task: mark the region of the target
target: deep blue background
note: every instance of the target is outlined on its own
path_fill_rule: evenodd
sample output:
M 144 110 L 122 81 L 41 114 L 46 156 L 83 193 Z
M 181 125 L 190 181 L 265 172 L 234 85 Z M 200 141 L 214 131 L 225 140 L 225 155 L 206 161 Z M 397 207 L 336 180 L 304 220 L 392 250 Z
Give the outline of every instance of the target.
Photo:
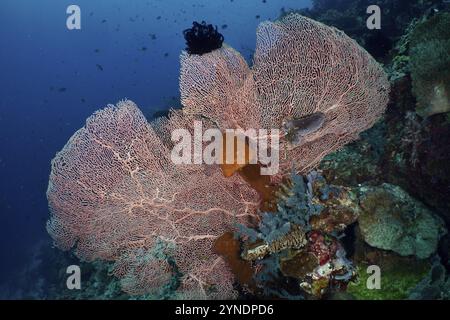
M 49 216 L 45 194 L 47 186 L 51 160 L 75 131 L 84 125 L 85 119 L 96 110 L 126 97 L 137 103 L 146 115 L 151 115 L 155 110 L 164 109 L 177 104 L 178 91 L 179 55 L 184 46 L 182 30 L 191 26 L 193 20 L 204 20 L 217 25 L 228 43 L 248 58 L 255 46 L 255 31 L 258 23 L 264 20 L 277 18 L 281 8 L 301 8 L 309 5 L 309 0 L 230 0 L 46 0 L 0 0 L 0 283 L 11 277 L 12 271 L 22 269 L 30 258 L 34 243 L 46 237 L 45 222 Z M 71 3 L 81 6 L 82 30 L 69 31 L 66 27 L 66 9 Z M 151 34 L 156 34 L 156 39 L 152 41 Z M 99 70 L 97 63 L 103 67 L 103 71 Z M 226 23 L 228 28 L 220 29 Z

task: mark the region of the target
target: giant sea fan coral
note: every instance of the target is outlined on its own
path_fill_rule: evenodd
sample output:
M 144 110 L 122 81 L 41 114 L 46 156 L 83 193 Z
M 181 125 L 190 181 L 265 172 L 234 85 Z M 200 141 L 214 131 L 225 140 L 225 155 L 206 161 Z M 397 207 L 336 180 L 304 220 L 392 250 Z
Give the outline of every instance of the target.
M 124 279 L 123 286 L 130 293 L 138 294 L 153 292 L 169 281 L 174 270 L 168 261 L 151 254 L 153 246 L 160 241 L 170 244 L 167 254 L 172 257 L 177 269 L 182 275 L 180 291 L 185 295 L 207 298 L 228 298 L 233 295 L 232 276 L 221 258 L 212 252 L 211 247 L 217 237 L 230 230 L 236 221 L 246 224 L 258 207 L 258 194 L 237 177 L 225 179 L 217 166 L 176 166 L 170 160 L 170 135 L 162 140 L 158 135 L 181 123 L 173 124 L 172 120 L 183 121 L 174 113 L 169 121 L 160 120 L 149 125 L 143 115 L 131 101 L 125 101 L 97 112 L 87 120 L 86 125 L 75 134 L 52 162 L 52 170 L 47 194 L 52 215 L 47 227 L 57 246 L 66 250 L 75 246 L 77 255 L 85 260 L 102 259 L 116 261 L 115 274 Z
M 176 287 L 183 297 L 208 298 L 229 298 L 234 296 L 233 278 L 223 259 L 212 251 L 213 242 L 238 224 L 251 225 L 261 201 L 260 195 L 238 176 L 224 177 L 218 166 L 176 165 L 169 159 L 173 144 L 170 138 L 173 128 L 185 128 L 191 131 L 194 119 L 206 119 L 204 127 L 235 128 L 291 128 L 296 141 L 282 140 L 281 176 L 295 165 L 297 171 L 304 172 L 315 166 L 325 155 L 357 137 L 358 133 L 372 125 L 383 111 L 387 102 L 388 84 L 380 66 L 358 45 L 339 31 L 298 15 L 291 15 L 276 23 L 263 22 L 258 29 L 258 40 L 254 64 L 251 70 L 239 53 L 227 46 L 201 56 L 183 53 L 180 86 L 184 107 L 182 111 L 173 111 L 168 118 L 160 118 L 149 124 L 136 106 L 130 101 L 124 101 L 97 112 L 88 119 L 85 126 L 76 132 L 53 160 L 47 195 L 51 214 L 46 228 L 58 247 L 65 250 L 73 248 L 78 256 L 86 260 L 103 259 L 115 262 L 114 274 L 122 279 L 123 288 L 132 294 L 151 293 L 162 287 Z M 163 253 L 154 252 L 155 247 L 162 244 Z
M 249 67 L 241 55 L 230 47 L 225 47 L 199 57 L 185 53 L 181 57 L 180 91 L 185 113 L 201 115 L 214 121 L 218 127 L 224 130 L 228 128 L 241 128 L 245 130 L 252 128 L 281 129 L 298 120 L 316 114 L 320 114 L 320 127 L 313 130 L 302 130 L 301 135 L 295 134 L 295 141 L 289 141 L 289 133 L 281 140 L 281 175 L 289 174 L 293 165 L 299 173 L 306 173 L 320 162 L 323 157 L 358 137 L 360 132 L 372 126 L 384 111 L 388 101 L 389 85 L 386 75 L 380 65 L 360 46 L 342 32 L 297 14 L 291 14 L 276 22 L 262 22 L 258 28 L 256 49 L 253 66 Z

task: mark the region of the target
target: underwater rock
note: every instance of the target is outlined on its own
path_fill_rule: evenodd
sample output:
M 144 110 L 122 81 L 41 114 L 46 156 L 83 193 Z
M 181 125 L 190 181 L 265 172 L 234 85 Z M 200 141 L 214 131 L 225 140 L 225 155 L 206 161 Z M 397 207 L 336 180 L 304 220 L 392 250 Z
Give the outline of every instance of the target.
M 369 183 L 373 185 L 379 184 L 383 180 L 381 162 L 385 147 L 385 132 L 386 130 L 384 120 L 381 120 L 372 127 L 360 135 L 360 139 L 343 147 L 339 150 L 324 157 L 319 166 L 325 179 L 330 183 L 335 185 L 356 187 L 358 185 L 364 183 Z
M 415 112 L 415 105 L 416 101 L 411 92 L 411 80 L 408 75 L 394 82 L 391 94 L 391 101 L 388 106 L 384 121 L 386 129 L 384 134 L 385 144 L 380 164 L 385 182 L 400 186 L 410 194 L 432 208 L 437 213 L 450 225 L 450 176 L 450 143 L 450 123 L 448 114 L 437 114 L 422 120 Z
M 338 243 L 335 238 L 328 236 L 316 231 L 312 231 L 308 236 L 308 250 L 314 254 L 317 258 L 320 265 L 324 265 L 332 259 L 336 253 L 338 249 Z
M 349 208 L 345 207 L 340 207 L 336 208 L 330 207 L 332 208 L 327 208 L 318 216 L 313 216 L 310 221 L 312 229 L 320 231 L 327 233 L 340 232 L 344 230 L 347 226 L 351 224 L 357 220 L 357 214 Z
M 320 214 L 312 216 L 309 221 L 311 229 L 329 234 L 342 232 L 347 226 L 355 222 L 358 218 L 360 209 L 358 204 L 357 195 L 349 188 L 327 184 L 324 178 L 318 178 L 313 186 L 316 196 L 315 201 L 318 201 L 323 208 Z
M 254 260 L 263 257 L 267 254 L 281 251 L 288 248 L 293 248 L 297 249 L 303 247 L 306 232 L 313 230 L 329 234 L 335 234 L 341 232 L 349 225 L 356 221 L 360 210 L 356 193 L 349 188 L 332 185 L 328 185 L 325 179 L 316 171 L 312 171 L 307 176 L 292 175 L 290 179 L 281 185 L 275 193 L 276 213 L 262 213 L 262 219 L 257 229 L 247 228 L 241 225 L 239 235 L 249 239 L 244 246 L 243 259 Z
M 367 288 L 367 282 L 368 278 L 372 273 L 367 273 L 367 268 L 373 264 L 361 263 L 356 265 L 357 274 L 357 278 L 349 283 L 346 292 L 359 300 L 396 300 L 408 298 L 408 294 L 420 281 L 427 272 L 429 266 L 428 262 L 407 261 L 401 261 L 393 260 L 397 261 L 395 264 L 387 266 L 382 264 L 375 264 L 380 267 L 381 273 L 381 289 L 379 290 Z
M 450 48 L 450 13 L 442 12 L 416 25 L 410 36 L 410 65 L 413 88 L 413 92 L 417 100 L 417 106 L 416 110 L 418 114 L 425 118 L 431 115 L 450 111 Z
M 352 260 L 356 267 L 357 276 L 348 284 L 346 292 L 351 295 L 356 299 L 367 300 L 378 300 L 405 299 L 409 296 L 409 291 L 417 285 L 430 269 L 431 265 L 428 259 L 419 259 L 414 256 L 401 256 L 392 251 L 387 251 L 372 247 L 365 243 L 360 232 L 359 228 L 356 228 L 354 247 L 354 252 L 352 256 Z M 381 275 L 380 282 L 381 290 L 372 289 L 368 289 L 367 285 L 367 281 L 374 271 L 368 272 L 368 266 L 379 266 Z
M 402 188 L 389 184 L 385 183 L 378 187 L 364 187 L 360 188 L 362 195 L 360 199 L 360 203 L 362 210 L 359 217 L 359 226 L 364 240 L 371 246 L 387 250 L 391 250 L 403 256 L 414 255 L 420 258 L 426 258 L 436 251 L 439 239 L 443 235 L 447 232 L 444 225 L 443 221 L 429 210 L 421 203 L 410 196 Z
M 300 279 L 304 278 L 316 268 L 318 264 L 318 260 L 316 256 L 310 252 L 306 250 L 296 250 L 289 253 L 288 256 L 280 259 L 280 269 L 283 275 Z
M 244 240 L 242 258 L 263 266 L 256 275 L 272 284 L 274 275 L 280 274 L 297 280 L 298 289 L 311 295 L 315 298 L 319 298 L 331 288 L 342 288 L 354 275 L 352 263 L 346 259 L 346 253 L 336 236 L 344 230 L 346 226 L 356 221 L 359 213 L 359 209 L 356 195 L 348 188 L 328 185 L 323 177 L 317 171 L 312 171 L 306 176 L 292 175 L 290 179 L 282 184 L 278 192 L 277 213 L 264 213 L 257 229 L 241 226 L 238 235 Z M 283 297 L 286 293 L 275 296 Z
M 413 300 L 450 300 L 450 278 L 444 266 L 440 262 L 435 262 L 426 277 L 414 288 L 410 292 L 408 299 Z
M 308 247 L 302 250 L 292 250 L 284 257 L 280 258 L 280 269 L 284 276 L 297 278 L 299 281 L 299 286 L 307 293 L 316 298 L 320 298 L 327 292 L 329 288 L 344 288 L 347 282 L 351 280 L 355 274 L 354 269 L 351 263 L 346 257 L 345 251 L 336 239 L 316 232 L 312 232 L 309 237 Z
M 374 0 L 370 1 L 370 5 L 376 5 L 382 8 L 383 21 L 381 30 L 371 30 L 367 28 L 364 19 L 368 4 L 368 1 L 332 0 L 313 1 L 311 8 L 296 10 L 281 10 L 282 17 L 292 12 L 297 12 L 301 14 L 312 18 L 316 20 L 344 31 L 348 35 L 354 39 L 379 61 L 386 61 L 389 57 L 392 44 L 400 38 L 412 20 L 421 16 L 427 11 L 437 10 L 446 5 L 440 0 L 431 0 L 427 1 L 415 0 L 401 0 L 396 1 L 388 0 Z
M 306 243 L 306 233 L 312 230 L 330 234 L 335 234 L 341 232 L 349 225 L 357 221 L 359 210 L 357 195 L 350 188 L 328 185 L 319 172 L 313 171 L 305 177 L 293 175 L 291 179 L 282 184 L 276 193 L 275 201 L 278 201 L 276 213 L 263 213 L 258 230 L 240 226 L 240 236 L 246 238 L 242 255 L 243 259 L 248 260 L 262 259 L 269 254 L 279 252 L 285 249 L 298 249 L 304 247 Z
M 277 199 L 276 212 L 263 212 L 261 215 L 261 220 L 256 229 L 252 226 L 238 225 L 238 236 L 251 243 L 257 243 L 248 247 L 251 250 L 255 250 L 259 245 L 276 243 L 275 248 L 285 249 L 288 242 L 297 246 L 303 243 L 304 233 L 310 231 L 309 221 L 311 216 L 319 214 L 322 208 L 319 204 L 313 202 L 313 192 L 312 185 L 317 177 L 317 173 L 312 172 L 305 177 L 297 175 L 292 175 L 290 179 L 284 185 L 283 183 L 277 193 Z M 268 248 L 263 250 L 261 246 L 258 251 L 265 254 Z M 291 238 L 293 234 L 295 241 Z M 261 258 L 263 256 L 257 255 Z

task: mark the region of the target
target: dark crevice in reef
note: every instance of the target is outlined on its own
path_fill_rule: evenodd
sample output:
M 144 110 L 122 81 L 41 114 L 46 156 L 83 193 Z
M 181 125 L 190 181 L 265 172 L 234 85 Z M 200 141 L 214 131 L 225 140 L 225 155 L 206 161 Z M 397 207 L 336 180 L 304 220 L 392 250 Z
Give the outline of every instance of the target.
M 357 222 L 356 222 L 346 227 L 345 231 L 344 229 L 344 235 L 341 239 L 341 243 L 343 246 L 347 254 L 347 257 L 350 258 L 354 255 L 355 249 L 356 234 Z

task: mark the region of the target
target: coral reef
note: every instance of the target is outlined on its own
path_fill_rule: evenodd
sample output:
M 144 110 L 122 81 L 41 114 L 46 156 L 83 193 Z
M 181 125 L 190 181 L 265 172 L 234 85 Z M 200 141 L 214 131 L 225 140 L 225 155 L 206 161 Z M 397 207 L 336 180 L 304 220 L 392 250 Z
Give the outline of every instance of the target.
M 345 249 L 339 242 L 338 237 L 347 226 L 355 222 L 359 213 L 356 198 L 348 189 L 327 184 L 320 174 L 314 171 L 304 177 L 293 174 L 288 182 L 282 185 L 277 194 L 277 212 L 265 213 L 258 227 L 254 229 L 241 225 L 238 234 L 244 243 L 242 257 L 255 263 L 257 282 L 265 294 L 278 297 L 287 298 L 291 295 L 284 289 L 272 287 L 272 283 L 282 276 L 296 279 L 297 293 L 296 297 L 306 294 L 315 298 L 320 298 L 332 288 L 344 288 L 346 284 L 354 275 L 351 263 L 346 257 Z
M 419 259 L 414 256 L 401 256 L 392 251 L 381 250 L 366 244 L 358 227 L 355 230 L 354 244 L 353 242 L 354 251 L 351 256 L 351 259 L 354 263 L 356 267 L 357 277 L 348 284 L 347 291 L 353 298 L 363 300 L 379 300 L 404 299 L 408 298 L 409 293 L 421 280 L 427 273 L 431 266 L 429 259 Z M 367 283 L 368 278 L 374 273 L 368 271 L 369 266 L 378 266 L 380 271 L 380 288 L 368 288 Z
M 47 300 L 72 299 L 76 300 L 85 299 L 93 299 L 100 300 L 113 299 L 117 300 L 130 299 L 129 295 L 122 291 L 119 281 L 109 275 L 113 264 L 109 262 L 99 261 L 87 262 L 81 261 L 70 252 L 64 252 L 53 247 L 52 248 L 50 239 L 46 239 L 35 244 L 30 251 L 32 254 L 32 262 L 24 268 L 17 270 L 17 276 L 11 278 L 11 282 L 1 286 L 0 297 L 3 299 L 20 299 Z M 69 290 L 66 285 L 67 277 L 66 268 L 71 265 L 79 265 L 82 279 L 81 290 Z
M 410 291 L 408 299 L 415 300 L 450 300 L 450 278 L 444 266 L 436 260 L 431 269 L 421 282 L 420 282 Z
M 247 184 L 236 177 L 224 178 L 218 166 L 191 166 L 175 165 L 170 159 L 170 135 L 165 132 L 180 125 L 187 129 L 191 121 L 173 114 L 170 119 L 160 119 L 149 124 L 136 106 L 130 101 L 124 101 L 115 106 L 110 106 L 96 113 L 87 120 L 86 126 L 78 131 L 52 161 L 52 170 L 47 194 L 52 215 L 47 225 L 48 231 L 59 248 L 66 250 L 76 246 L 76 255 L 87 260 L 102 259 L 115 262 L 113 273 L 122 279 L 123 288 L 133 294 L 156 293 L 181 272 L 178 290 L 192 297 L 228 298 L 233 296 L 233 278 L 223 260 L 211 250 L 214 240 L 225 232 L 232 230 L 235 222 L 248 223 L 259 203 L 258 196 Z M 164 254 L 155 254 L 155 245 L 164 243 Z M 213 196 L 209 191 L 213 189 L 217 191 Z
M 180 84 L 183 109 L 148 123 L 135 104 L 127 100 L 99 111 L 87 119 L 85 126 L 76 132 L 53 160 L 47 194 L 51 215 L 46 228 L 58 247 L 64 250 L 74 248 L 77 256 L 87 261 L 99 259 L 113 262 L 112 273 L 120 279 L 122 289 L 133 295 L 172 296 L 183 298 L 230 298 L 236 296 L 232 261 L 237 261 L 229 249 L 227 258 L 217 253 L 228 251 L 218 239 L 236 230 L 236 224 L 248 231 L 258 221 L 257 210 L 267 200 L 261 193 L 271 194 L 237 175 L 225 175 L 218 165 L 176 165 L 169 159 L 174 143 L 169 139 L 174 129 L 182 128 L 192 133 L 194 119 L 205 119 L 205 127 L 252 129 L 283 129 L 281 150 L 285 150 L 278 179 L 288 175 L 295 164 L 295 171 L 305 172 L 316 166 L 325 155 L 357 138 L 359 133 L 373 125 L 383 112 L 388 98 L 389 86 L 385 73 L 367 52 L 340 31 L 294 13 L 276 22 L 262 22 L 257 31 L 257 46 L 251 70 L 240 54 L 228 47 L 219 47 L 223 39 L 211 25 L 194 23 L 194 28 L 184 31 L 189 48 L 181 57 L 181 71 Z M 314 183 L 322 179 L 312 172 L 305 181 L 294 176 L 294 193 L 286 195 L 276 215 L 265 213 L 256 236 L 268 246 L 258 251 L 277 257 L 287 249 L 298 249 L 304 247 L 316 257 L 318 265 L 312 272 L 313 283 L 308 284 L 313 295 L 321 295 L 333 275 L 350 267 L 343 250 L 334 236 L 355 219 L 353 209 L 341 196 L 340 191 L 321 183 L 320 190 L 321 198 L 313 201 Z M 319 214 L 322 207 L 321 201 L 331 201 L 322 221 L 310 222 L 311 216 Z M 318 228 L 311 232 L 311 224 Z M 239 170 L 245 173 L 247 166 Z
M 310 235 L 310 241 L 308 250 L 317 260 L 314 268 L 308 271 L 305 276 L 300 278 L 300 287 L 315 298 L 320 298 L 331 289 L 337 290 L 341 289 L 345 289 L 348 283 L 355 276 L 353 264 L 346 258 L 346 252 L 336 239 L 313 231 Z
M 390 105 L 387 110 L 385 120 L 385 129 L 382 138 L 385 142 L 385 151 L 378 165 L 382 171 L 384 180 L 392 184 L 400 186 L 410 194 L 434 209 L 448 224 L 450 220 L 450 204 L 448 200 L 450 196 L 450 168 L 446 165 L 450 160 L 450 150 L 447 142 L 450 138 L 450 122 L 445 114 L 438 114 L 431 116 L 424 120 L 415 112 L 415 101 L 411 91 L 411 78 L 407 75 L 394 81 Z
M 375 289 L 369 290 L 366 283 L 370 274 L 366 272 L 369 265 L 366 263 L 357 264 L 358 276 L 358 280 L 349 284 L 347 288 L 347 292 L 359 300 L 398 300 L 408 298 L 409 293 L 420 281 L 429 268 L 428 263 L 418 263 L 414 262 L 409 264 L 398 260 L 395 264 L 388 267 L 385 265 L 381 265 L 381 287 L 379 290 Z
M 182 110 L 157 114 L 167 116 L 148 123 L 132 102 L 125 101 L 95 113 L 53 160 L 48 195 L 51 214 L 48 229 L 58 247 L 65 250 L 73 248 L 87 274 L 87 291 L 70 292 L 64 288 L 51 288 L 51 294 L 45 294 L 43 288 L 48 282 L 43 276 L 32 289 L 38 296 L 81 299 L 92 298 L 139 299 L 270 297 L 293 299 L 449 299 L 449 248 L 444 235 L 450 223 L 450 161 L 448 101 L 448 13 L 441 13 L 442 1 L 369 1 L 383 9 L 383 30 L 368 31 L 364 19 L 367 0 L 339 1 L 321 0 L 303 14 L 343 30 L 360 44 L 362 48 L 342 32 L 297 14 L 285 14 L 279 21 L 262 23 L 258 29 L 254 63 L 250 67 L 238 52 L 226 45 L 216 28 L 199 23 L 185 32 L 188 47 L 181 57 L 180 81 Z M 272 178 L 255 175 L 258 165 L 232 166 L 229 171 L 217 166 L 173 166 L 168 156 L 173 145 L 169 138 L 172 128 L 191 128 L 193 119 L 202 119 L 206 128 L 281 129 L 281 174 Z M 370 264 L 381 268 L 381 290 L 369 290 L 366 285 Z M 382 68 L 365 50 L 384 63 L 389 79 Z M 387 112 L 383 114 L 391 91 Z
M 449 151 L 450 124 L 448 114 L 435 114 L 429 115 L 420 111 L 416 106 L 416 99 L 413 94 L 411 68 L 412 48 L 418 43 L 425 43 L 435 37 L 445 37 L 449 28 L 438 34 L 430 21 L 438 24 L 442 17 L 448 15 L 448 5 L 442 1 L 412 1 L 400 15 L 382 14 L 385 18 L 399 20 L 397 32 L 389 32 L 389 37 L 395 42 L 393 48 L 378 59 L 386 62 L 386 68 L 392 85 L 390 101 L 384 117 L 379 123 L 362 134 L 360 140 L 347 145 L 337 152 L 327 155 L 319 166 L 327 180 L 334 184 L 352 186 L 355 191 L 365 187 L 372 190 L 382 188 L 380 184 L 384 182 L 401 187 L 410 195 L 406 201 L 412 201 L 408 206 L 412 208 L 420 201 L 435 218 L 437 214 L 445 221 L 447 230 L 450 224 L 449 205 L 450 190 Z M 408 292 L 423 277 L 423 273 L 430 267 L 426 260 L 421 268 L 416 264 L 421 263 L 415 256 L 397 257 L 395 253 L 374 248 L 364 249 L 364 258 L 351 256 L 358 268 L 358 275 L 367 278 L 366 267 L 371 264 L 378 264 L 384 271 L 383 261 L 372 261 L 366 256 L 381 255 L 397 259 L 409 259 L 405 261 L 398 261 L 399 269 L 408 264 L 416 266 L 417 273 L 412 269 L 405 273 L 381 272 L 392 282 L 381 284 L 387 290 L 366 290 L 364 280 L 358 286 L 350 285 L 349 290 L 358 290 L 357 298 L 368 299 L 404 299 L 408 297 Z M 431 242 L 425 241 L 426 252 L 432 252 L 441 255 L 443 265 L 447 268 L 449 252 L 447 236 L 436 237 L 436 223 L 432 223 Z M 416 59 L 417 66 L 432 80 L 440 78 L 448 67 L 442 68 L 435 73 L 430 66 L 442 63 L 445 59 L 435 53 Z M 321 9 L 311 14 L 320 21 L 333 2 L 324 1 Z M 414 223 L 405 225 L 404 221 L 399 224 L 406 234 L 406 239 L 412 239 L 415 234 L 408 228 L 416 229 Z M 363 44 L 365 40 L 355 36 L 359 43 Z M 351 29 L 341 28 L 346 32 L 353 35 Z M 361 2 L 353 1 L 357 6 Z M 368 216 L 363 214 L 362 220 Z M 436 238 L 440 238 L 439 244 Z
M 180 90 L 185 113 L 199 115 L 210 120 L 222 130 L 227 128 L 254 129 L 279 129 L 283 132 L 280 142 L 280 173 L 274 180 L 281 176 L 290 174 L 294 165 L 297 172 L 306 173 L 315 167 L 325 155 L 358 138 L 360 132 L 372 126 L 382 114 L 388 101 L 389 85 L 386 75 L 378 63 L 354 41 L 339 31 L 297 14 L 291 14 L 278 21 L 261 23 L 257 31 L 257 42 L 253 65 L 250 69 L 243 57 L 233 49 L 225 47 L 201 56 L 195 56 L 184 53 L 181 58 Z M 296 133 L 295 122 L 305 123 L 305 117 L 311 117 L 309 129 Z
M 292 229 L 299 228 L 309 232 L 309 221 L 312 216 L 319 214 L 322 209 L 321 205 L 313 202 L 313 184 L 317 178 L 317 172 L 312 172 L 306 176 L 306 179 L 298 175 L 293 175 L 287 184 L 282 185 L 277 195 L 278 197 L 276 214 L 270 213 L 263 213 L 259 228 L 259 232 L 252 231 L 253 229 L 242 227 L 242 231 L 248 235 L 251 241 L 256 241 L 258 238 L 268 243 L 270 243 L 276 239 L 286 235 Z
M 339 1 L 333 0 L 313 0 L 313 5 L 311 9 L 291 10 L 287 10 L 283 9 L 281 15 L 282 17 L 294 11 L 341 30 L 354 39 L 379 61 L 387 61 L 395 42 L 396 42 L 403 36 L 411 21 L 422 16 L 425 12 L 433 12 L 433 10 L 439 10 L 445 6 L 442 0 L 429 0 L 425 1 L 419 0 L 403 0 L 399 1 L 383 0 L 343 0 Z M 382 12 L 382 26 L 381 30 L 371 30 L 366 27 L 367 7 L 371 5 L 376 5 L 380 7 Z
M 421 298 L 430 299 L 446 299 L 446 276 L 439 276 L 436 282 L 430 281 L 432 272 L 418 285 L 431 268 L 429 259 L 419 259 L 414 252 L 422 258 L 438 254 L 443 258 L 442 264 L 448 268 L 448 248 L 445 244 L 446 227 L 437 214 L 449 225 L 450 172 L 447 165 L 449 160 L 448 142 L 450 123 L 446 114 L 433 114 L 424 120 L 416 111 L 416 101 L 412 93 L 410 46 L 414 43 L 413 30 L 424 21 L 439 15 L 439 11 L 446 6 L 438 1 L 414 1 L 405 9 L 399 4 L 394 4 L 383 17 L 391 20 L 393 29 L 386 33 L 390 41 L 396 42 L 392 50 L 386 50 L 376 57 L 389 64 L 385 66 L 392 84 L 391 97 L 386 116 L 383 120 L 361 135 L 361 139 L 345 146 L 340 150 L 325 156 L 319 167 L 328 182 L 352 187 L 350 191 L 358 196 L 350 198 L 356 209 L 360 202 L 367 204 L 367 192 L 372 193 L 371 200 L 382 202 L 381 198 L 389 200 L 387 205 L 377 205 L 378 209 L 390 214 L 394 226 L 398 226 L 402 237 L 393 247 L 403 253 L 409 252 L 410 256 L 401 256 L 393 251 L 371 247 L 365 243 L 360 230 L 370 222 L 378 228 L 382 223 L 371 218 L 364 208 L 355 226 L 344 228 L 346 237 L 341 240 L 347 251 L 347 256 L 356 264 L 359 281 L 348 283 L 347 295 L 342 296 L 342 291 L 325 290 L 324 298 L 391 299 Z M 340 12 L 332 12 L 334 1 L 320 1 L 315 1 L 313 10 L 305 14 L 332 25 L 342 23 L 339 27 L 366 46 L 369 35 L 363 23 L 359 29 L 352 19 L 356 16 L 363 16 L 366 7 L 363 1 L 345 1 L 339 6 Z M 304 279 L 316 267 L 316 257 L 304 248 L 298 249 L 285 249 L 284 255 L 267 256 L 262 261 L 269 260 L 263 265 L 272 270 L 261 277 L 270 282 L 281 273 L 289 278 Z M 374 264 L 380 266 L 382 273 L 382 290 L 370 290 L 366 288 L 367 267 Z M 440 62 L 434 54 L 428 56 L 430 61 L 417 60 L 432 79 L 434 74 L 427 66 Z M 326 215 L 320 214 L 311 218 L 311 224 L 316 220 L 313 229 L 326 222 Z M 284 289 L 277 295 L 292 298 Z M 310 286 L 308 290 L 318 292 L 312 288 L 321 287 L 318 281 L 316 286 Z M 441 266 L 436 273 L 446 274 Z M 395 6 L 403 10 L 395 15 Z M 376 1 L 381 7 L 386 8 L 382 1 Z M 351 14 L 356 8 L 361 14 Z M 443 73 L 449 67 L 438 70 Z M 429 30 L 422 30 L 425 36 Z M 275 295 L 273 286 L 270 293 Z M 382 229 L 379 233 L 390 231 Z M 372 48 L 365 47 L 370 53 Z M 328 209 L 326 204 L 322 211 Z M 420 236 L 415 238 L 417 231 Z M 317 219 L 322 215 L 324 219 Z
M 446 231 L 443 221 L 437 216 L 431 212 L 421 203 L 413 199 L 404 191 L 399 187 L 385 183 L 378 187 L 363 187 L 359 190 L 362 194 L 360 199 L 360 203 L 362 210 L 358 220 L 362 235 L 365 241 L 372 246 L 387 250 L 391 250 L 403 256 L 414 255 L 421 259 L 427 258 L 436 251 L 439 239 Z
M 361 139 L 354 143 L 348 144 L 339 150 L 324 157 L 318 168 L 323 171 L 323 176 L 331 183 L 344 186 L 355 187 L 363 183 L 369 183 L 375 185 L 383 181 L 381 164 L 385 150 L 385 123 L 380 121 L 371 128 L 361 134 Z
M 301 296 L 309 298 L 382 299 L 407 299 L 410 291 L 424 278 L 430 268 L 430 262 L 426 258 L 431 256 L 437 251 L 437 241 L 447 232 L 441 219 L 431 212 L 422 204 L 404 192 L 401 188 L 387 184 L 349 188 L 330 185 L 319 175 L 313 172 L 307 179 L 295 179 L 296 183 L 289 184 L 290 190 L 284 191 L 288 196 L 278 198 L 278 207 L 284 214 L 268 215 L 265 219 L 271 218 L 276 220 L 276 231 L 283 224 L 278 220 L 282 215 L 287 222 L 291 214 L 296 221 L 310 211 L 285 211 L 286 199 L 293 203 L 309 203 L 319 205 L 320 212 L 308 216 L 308 223 L 304 226 L 301 246 L 287 242 L 280 250 L 270 252 L 266 249 L 271 245 L 261 240 L 262 236 L 251 246 L 253 255 L 249 255 L 248 244 L 244 242 L 243 251 L 244 258 L 255 261 L 257 268 L 257 283 L 263 286 L 265 294 L 288 299 Z M 381 290 L 367 289 L 366 282 L 370 274 L 365 271 L 370 265 L 378 265 L 381 271 Z M 351 244 L 342 237 L 355 222 L 357 226 L 356 242 Z M 283 277 L 297 280 L 287 288 L 283 287 L 278 288 L 272 283 L 286 283 Z M 252 236 L 259 235 L 262 231 L 248 232 L 247 242 Z M 294 297 L 291 293 L 296 286 L 301 287 Z M 289 232 L 278 237 L 279 242 L 289 235 Z M 298 197 L 302 193 L 307 194 L 310 190 L 310 196 Z M 348 252 L 343 248 L 349 246 L 353 248 Z M 269 221 L 265 221 L 265 226 L 272 225 Z M 298 194 L 292 190 L 301 190 Z M 308 208 L 304 204 L 298 207 Z M 240 228 L 241 232 L 249 228 Z M 354 268 L 350 259 L 356 264 Z M 348 294 L 341 297 L 344 291 Z
M 417 100 L 417 106 L 416 110 L 419 115 L 423 117 L 427 117 L 434 114 L 443 113 L 450 111 L 450 76 L 448 70 L 450 70 L 450 13 L 442 12 L 416 24 L 409 37 L 410 41 L 409 46 L 410 66 L 412 82 L 412 90 Z
M 242 255 L 242 259 L 251 261 L 262 258 L 270 254 L 277 253 L 285 249 L 292 248 L 296 248 L 298 249 L 303 247 L 307 244 L 306 233 L 300 226 L 286 222 L 281 228 L 272 230 L 272 231 L 270 236 L 275 238 L 271 241 L 257 240 L 250 243 L 246 243 Z M 252 229 L 251 229 L 250 234 L 258 233 Z M 273 233 L 277 233 L 278 237 L 274 237 Z M 287 230 L 286 234 L 280 235 L 280 234 L 285 232 Z M 264 229 L 264 226 L 260 227 Z

